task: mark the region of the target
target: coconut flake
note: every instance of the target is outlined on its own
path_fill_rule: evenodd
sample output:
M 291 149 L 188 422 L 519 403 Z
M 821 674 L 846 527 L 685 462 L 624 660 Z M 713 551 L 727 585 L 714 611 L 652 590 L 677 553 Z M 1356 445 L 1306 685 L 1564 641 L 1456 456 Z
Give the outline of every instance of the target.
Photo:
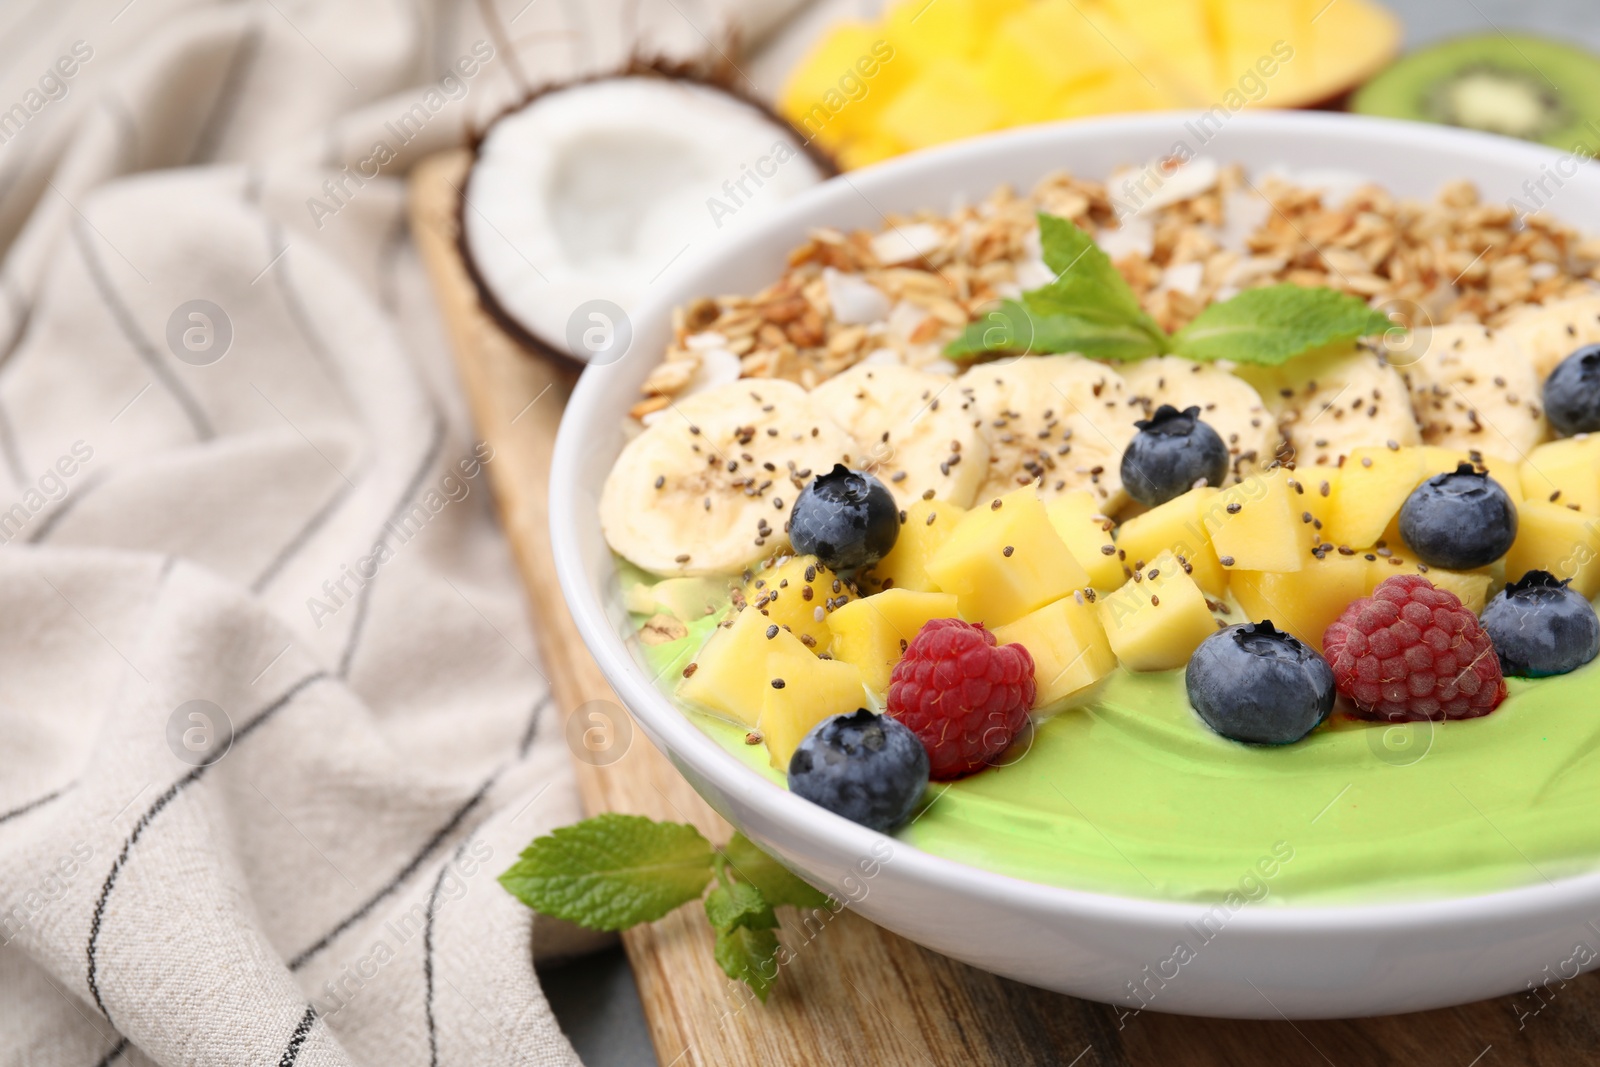
M 871 249 L 874 257 L 885 266 L 899 265 L 919 259 L 940 247 L 944 238 L 940 231 L 932 225 L 920 223 L 899 227 L 894 227 L 879 234 L 871 240 Z
M 1044 262 L 1042 258 L 1025 260 L 1018 263 L 1015 268 L 1016 284 L 1024 290 L 1030 290 L 1049 284 L 1055 280 L 1055 274 Z
M 729 350 L 718 348 L 711 348 L 700 352 L 700 363 L 694 375 L 678 395 L 678 399 L 713 389 L 737 380 L 741 374 L 741 362 L 739 357 Z
M 1150 215 L 1161 209 L 1206 193 L 1215 186 L 1220 174 L 1220 166 L 1214 158 L 1199 157 L 1169 171 L 1159 159 L 1140 168 L 1117 171 L 1107 183 L 1107 189 L 1119 218 Z
M 1223 197 L 1223 210 L 1224 222 L 1217 239 L 1221 249 L 1243 253 L 1247 251 L 1249 237 L 1265 223 L 1271 210 L 1269 202 L 1252 188 L 1241 188 L 1227 191 Z
M 908 343 L 912 336 L 930 315 L 926 310 L 907 301 L 902 300 L 894 305 L 889 315 L 887 324 L 890 335 Z
M 721 333 L 714 330 L 690 335 L 685 338 L 683 344 L 687 350 L 699 352 L 725 348 L 729 340 Z
M 882 291 L 857 274 L 848 274 L 827 266 L 823 272 L 824 283 L 835 320 L 842 325 L 866 325 L 887 319 L 891 306 L 889 299 Z
M 1197 294 L 1203 281 L 1204 265 L 1199 260 L 1172 266 L 1164 271 L 1160 281 L 1156 287 L 1157 291 L 1169 290 L 1178 292 L 1191 296 Z
M 887 347 L 876 348 L 860 361 L 863 364 L 878 366 L 879 365 L 903 365 L 904 361 L 901 355 L 897 350 Z
M 1114 261 L 1130 254 L 1148 257 L 1153 253 L 1154 227 L 1150 219 L 1134 216 L 1123 220 L 1119 228 L 1098 231 L 1094 238 L 1099 247 Z

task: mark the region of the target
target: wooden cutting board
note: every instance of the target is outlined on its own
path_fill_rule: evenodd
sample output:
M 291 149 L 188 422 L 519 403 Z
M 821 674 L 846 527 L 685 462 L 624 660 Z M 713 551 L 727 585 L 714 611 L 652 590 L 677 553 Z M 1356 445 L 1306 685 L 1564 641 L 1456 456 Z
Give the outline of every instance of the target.
M 787 913 L 779 936 L 796 958 L 784 969 L 767 1005 L 746 1002 L 712 961 L 710 930 L 699 908 L 689 907 L 623 936 L 660 1062 L 671 1067 L 737 1067 L 850 1062 L 891 1067 L 904 1064 L 1103 1065 L 1445 1065 L 1449 1067 L 1570 1064 L 1600 1061 L 1600 984 L 1591 976 L 1549 986 L 1539 999 L 1526 995 L 1422 1014 L 1350 1021 L 1244 1022 L 1187 1018 L 1148 1012 L 1124 1018 L 1110 1006 L 1050 993 L 991 975 L 927 951 L 846 911 L 811 936 Z M 612 762 L 577 757 L 575 768 L 587 812 L 620 811 L 694 824 L 718 843 L 732 832 L 629 721 L 577 634 L 550 566 L 546 483 L 557 424 L 575 378 L 569 371 L 523 349 L 482 312 L 456 249 L 457 212 L 468 155 L 462 150 L 427 159 L 412 175 L 410 212 L 416 243 L 427 265 L 479 433 L 496 451 L 489 468 L 501 517 L 520 568 L 549 680 L 576 754 L 590 751 L 578 739 L 588 729 Z

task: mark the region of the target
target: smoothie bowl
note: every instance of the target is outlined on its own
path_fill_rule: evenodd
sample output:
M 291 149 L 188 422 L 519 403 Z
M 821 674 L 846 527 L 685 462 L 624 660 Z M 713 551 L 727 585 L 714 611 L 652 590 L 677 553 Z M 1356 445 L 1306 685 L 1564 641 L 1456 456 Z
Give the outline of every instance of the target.
M 1245 1017 L 1328 1017 L 1413 1011 L 1519 990 L 1551 968 L 1596 960 L 1600 909 L 1600 729 L 1589 598 L 1600 592 L 1600 437 L 1585 436 L 1586 346 L 1600 340 L 1586 234 L 1600 232 L 1600 179 L 1551 152 L 1482 136 L 1335 115 L 1235 115 L 1220 133 L 1184 114 L 1045 127 L 971 142 L 834 180 L 798 198 L 663 290 L 636 317 L 629 355 L 584 373 L 562 425 L 551 488 L 555 565 L 586 642 L 642 728 L 719 812 L 801 874 L 889 929 L 983 969 L 1126 1008 Z M 887 740 L 860 766 L 818 770 L 849 731 Z M 1560 219 L 1521 220 L 1511 199 Z M 1548 378 L 1572 383 L 1544 410 Z

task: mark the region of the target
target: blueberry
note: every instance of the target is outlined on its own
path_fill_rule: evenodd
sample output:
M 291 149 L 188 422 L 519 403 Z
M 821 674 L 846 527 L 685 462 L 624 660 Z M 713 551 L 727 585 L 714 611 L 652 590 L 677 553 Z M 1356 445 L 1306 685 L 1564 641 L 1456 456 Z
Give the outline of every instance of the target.
M 827 567 L 835 572 L 853 570 L 877 562 L 891 550 L 898 536 L 900 523 L 896 502 L 888 489 L 873 475 L 836 464 L 832 471 L 816 478 L 799 493 L 792 506 L 788 532 L 796 555 L 814 555 Z
M 1185 493 L 1202 479 L 1210 486 L 1220 486 L 1228 473 L 1229 455 L 1227 447 L 1214 429 L 1198 418 L 1200 407 L 1191 407 L 1181 412 L 1169 405 L 1161 405 L 1150 419 L 1135 422 L 1140 431 L 1128 445 L 1121 462 L 1121 478 L 1128 493 L 1145 506 L 1155 507 Z
M 1600 431 L 1600 345 L 1590 345 L 1576 350 L 1559 364 L 1546 381 L 1543 394 L 1545 411 L 1552 427 L 1563 437 Z
M 894 718 L 859 708 L 856 712 L 833 716 L 818 723 L 801 741 L 789 762 L 788 779 L 790 791 L 836 814 L 875 830 L 888 833 L 905 821 L 919 801 L 929 781 L 930 762 L 926 749 L 912 730 Z
M 1492 599 L 1481 615 L 1482 625 L 1491 638 L 1505 675 L 1526 677 L 1543 677 L 1567 673 L 1593 660 L 1600 651 L 1600 621 L 1588 600 L 1546 571 L 1532 570 Z
M 1186 671 L 1187 698 L 1209 728 L 1224 737 L 1249 744 L 1280 745 L 1298 742 L 1328 717 L 1335 702 L 1336 690 L 1332 669 L 1321 655 L 1293 637 L 1275 629 L 1270 621 L 1229 626 L 1207 637 L 1192 656 Z
M 1468 570 L 1492 564 L 1511 548 L 1518 528 L 1517 509 L 1502 486 L 1486 474 L 1475 470 L 1470 464 L 1461 463 L 1455 472 L 1440 474 L 1425 480 L 1407 499 L 1400 510 L 1400 531 L 1404 541 L 1424 564 L 1452 570 Z

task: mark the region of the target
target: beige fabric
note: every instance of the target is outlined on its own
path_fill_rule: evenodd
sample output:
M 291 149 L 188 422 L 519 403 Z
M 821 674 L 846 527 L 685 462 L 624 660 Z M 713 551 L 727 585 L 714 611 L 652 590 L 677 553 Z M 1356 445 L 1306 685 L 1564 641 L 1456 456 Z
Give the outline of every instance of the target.
M 586 949 L 593 936 L 533 917 L 493 881 L 530 838 L 578 815 L 558 708 L 551 706 L 506 548 L 493 523 L 484 469 L 494 456 L 474 440 L 404 221 L 403 170 L 541 80 L 617 62 L 632 42 L 688 56 L 726 38 L 733 18 L 726 6 L 686 0 L 478 0 L 264 0 L 216 5 L 175 0 L 33 0 L 0 10 L 0 653 L 0 1064 L 575 1064 L 531 971 L 530 936 L 551 955 Z M 232 724 L 232 746 L 212 763 L 179 758 L 217 738 Z M 786 6 L 768 2 L 740 12 L 748 33 Z

